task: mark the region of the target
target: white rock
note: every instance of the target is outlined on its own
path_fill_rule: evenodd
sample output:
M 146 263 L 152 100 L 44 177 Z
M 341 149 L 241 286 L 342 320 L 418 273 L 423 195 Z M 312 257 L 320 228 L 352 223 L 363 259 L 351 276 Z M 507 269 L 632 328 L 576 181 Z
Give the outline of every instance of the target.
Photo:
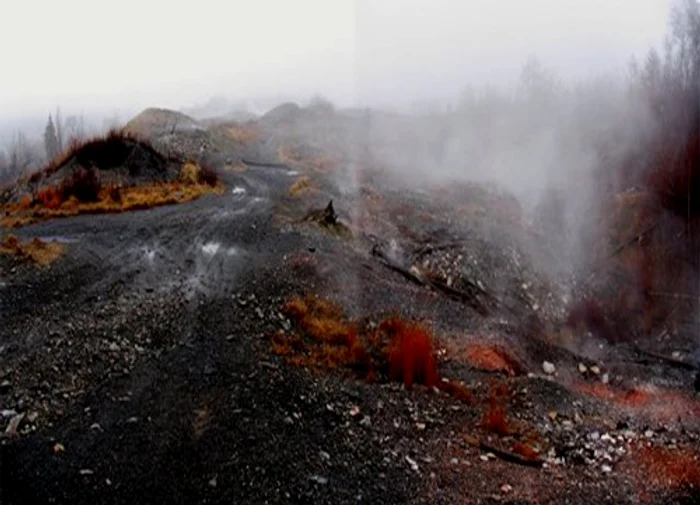
M 545 374 L 552 375 L 556 372 L 556 368 L 554 364 L 550 362 L 546 361 L 545 360 L 542 364 L 542 368 Z
M 20 424 L 25 417 L 25 413 L 20 413 L 22 414 L 18 414 L 11 418 L 6 428 L 5 433 L 8 436 L 13 436 L 17 435 L 17 431 Z
M 417 462 L 408 456 L 405 456 L 405 459 L 410 466 L 413 471 L 419 471 L 419 468 Z

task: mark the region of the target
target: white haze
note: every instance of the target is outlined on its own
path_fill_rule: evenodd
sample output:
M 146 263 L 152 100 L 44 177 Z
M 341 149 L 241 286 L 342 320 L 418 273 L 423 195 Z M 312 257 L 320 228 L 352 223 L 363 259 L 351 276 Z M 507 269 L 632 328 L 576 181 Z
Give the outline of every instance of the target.
M 358 106 L 408 111 L 420 117 L 411 119 L 375 114 L 363 136 L 380 162 L 410 175 L 409 180 L 497 180 L 518 194 L 525 203 L 535 203 L 543 188 L 555 186 L 570 195 L 569 218 L 574 221 L 586 204 L 598 144 L 614 138 L 621 153 L 648 125 L 645 108 L 625 90 L 624 75 L 632 57 L 642 60 L 650 47 L 660 47 L 666 30 L 670 0 L 540 0 L 497 2 L 486 0 L 367 0 L 231 1 L 201 0 L 195 3 L 125 0 L 121 2 L 27 0 L 3 5 L 3 27 L 0 31 L 0 58 L 5 70 L 0 88 L 0 117 L 5 125 L 17 117 L 37 114 L 43 124 L 46 115 L 60 105 L 65 115 L 80 113 L 128 116 L 148 106 L 182 109 L 220 96 L 225 104 L 282 96 L 302 101 L 317 92 L 341 106 Z M 534 57 L 542 64 L 530 66 L 528 85 L 522 79 L 523 65 Z
M 652 44 L 659 45 L 667 20 L 668 0 L 541 0 L 494 2 L 487 0 L 301 0 L 290 2 L 283 0 L 238 1 L 200 0 L 194 4 L 149 0 L 124 0 L 116 3 L 90 0 L 27 0 L 3 3 L 0 36 L 0 60 L 4 68 L 0 96 L 0 116 L 14 117 L 53 110 L 57 104 L 68 110 L 132 110 L 148 106 L 181 107 L 217 94 L 238 98 L 281 94 L 307 96 L 317 91 L 342 104 L 408 103 L 416 100 L 451 99 L 467 84 L 504 83 L 512 80 L 527 57 L 534 54 L 563 75 L 585 75 L 592 71 L 623 66 L 632 54 L 642 55 Z

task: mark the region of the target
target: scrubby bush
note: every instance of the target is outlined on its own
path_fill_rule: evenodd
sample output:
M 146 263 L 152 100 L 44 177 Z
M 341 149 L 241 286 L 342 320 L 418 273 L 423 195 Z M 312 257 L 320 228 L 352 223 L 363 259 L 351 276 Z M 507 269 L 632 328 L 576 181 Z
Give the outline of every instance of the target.
M 99 195 L 101 188 L 101 184 L 99 176 L 97 172 L 94 168 L 85 168 L 79 167 L 65 177 L 62 186 L 63 200 L 67 199 L 73 196 L 78 200 L 82 202 L 95 202 L 99 200 Z
M 423 384 L 430 387 L 435 386 L 438 380 L 438 374 L 435 353 L 432 336 L 426 329 L 415 323 L 408 323 L 396 317 L 383 322 L 380 326 L 380 331 L 386 331 L 390 338 L 387 355 L 389 366 L 389 372 L 392 380 L 401 380 L 406 387 L 410 387 L 415 383 Z
M 218 182 L 218 175 L 215 169 L 210 165 L 205 163 L 201 165 L 201 169 L 199 175 L 199 183 L 208 185 L 214 187 Z

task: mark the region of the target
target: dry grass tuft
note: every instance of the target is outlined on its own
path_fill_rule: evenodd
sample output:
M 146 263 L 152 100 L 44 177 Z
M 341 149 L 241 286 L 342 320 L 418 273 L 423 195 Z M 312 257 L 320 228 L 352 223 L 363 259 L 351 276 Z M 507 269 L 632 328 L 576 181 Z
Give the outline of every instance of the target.
M 334 170 L 339 164 L 338 160 L 325 153 L 319 153 L 309 156 L 305 156 L 301 155 L 296 147 L 290 143 L 281 146 L 278 150 L 278 158 L 279 162 L 294 168 L 304 170 L 313 170 L 322 173 L 328 173 Z
M 405 322 L 395 317 L 384 321 L 374 332 L 346 318 L 341 307 L 336 303 L 315 297 L 294 297 L 284 305 L 283 311 L 295 324 L 297 331 L 290 334 L 277 334 L 273 336 L 272 352 L 297 365 L 315 368 L 350 368 L 363 375 L 370 381 L 376 380 L 378 374 L 383 374 L 391 380 L 401 380 L 408 388 L 417 383 L 432 386 L 438 385 L 438 374 L 433 342 L 430 333 L 418 324 Z M 452 389 L 461 392 L 465 398 L 471 396 L 467 389 L 455 385 Z
M 334 369 L 340 367 L 358 368 L 366 372 L 369 368 L 370 360 L 363 343 L 358 336 L 357 325 L 345 319 L 341 307 L 330 301 L 312 297 L 294 298 L 288 301 L 283 308 L 283 312 L 301 329 L 301 334 L 277 334 L 273 336 L 272 351 L 299 366 Z
M 526 373 L 524 365 L 511 353 L 504 347 L 497 344 L 475 343 L 467 346 L 465 353 L 466 359 L 469 364 L 476 369 L 491 372 L 503 372 L 510 376 L 520 375 Z
M 633 477 L 637 484 L 635 487 L 643 497 L 654 491 L 664 491 L 676 494 L 693 496 L 700 487 L 700 453 L 695 449 L 680 447 L 672 449 L 661 447 L 656 447 L 640 444 L 631 448 L 627 462 Z
M 580 392 L 611 404 L 620 409 L 650 418 L 660 422 L 668 422 L 686 419 L 691 420 L 700 416 L 700 401 L 680 391 L 641 385 L 631 389 L 617 389 L 602 383 L 592 384 L 580 382 L 574 384 L 574 389 Z
M 199 182 L 200 174 L 201 169 L 197 163 L 189 159 L 182 167 L 178 176 L 178 181 L 184 184 L 196 184 Z
M 541 459 L 540 451 L 533 447 L 531 443 L 523 442 L 515 442 L 512 447 L 512 451 L 525 459 L 529 461 L 537 461 Z
M 178 181 L 184 184 L 189 184 L 193 185 L 198 184 L 206 184 L 210 186 L 216 186 L 218 182 L 218 176 L 216 172 L 212 167 L 205 165 L 201 165 L 192 160 L 188 160 L 182 167 L 178 176 Z
M 509 395 L 509 389 L 507 384 L 492 382 L 490 386 L 489 397 L 489 407 L 482 419 L 481 425 L 483 429 L 501 436 L 505 436 L 509 435 L 513 432 L 506 419 L 507 402 Z
M 471 405 L 474 401 L 474 395 L 470 388 L 465 383 L 454 381 L 450 381 L 446 379 L 441 380 L 436 387 L 451 397 L 457 400 Z
M 397 318 L 392 318 L 383 322 L 380 326 L 380 331 L 387 332 L 390 338 L 388 357 L 391 380 L 402 380 L 406 387 L 411 387 L 415 382 L 431 387 L 437 385 L 438 379 L 437 365 L 432 336 L 426 329 L 416 323 L 407 323 Z
M 302 176 L 290 186 L 289 191 L 290 196 L 297 197 L 305 196 L 314 193 L 318 188 L 312 183 L 311 179 L 307 176 Z
M 84 202 L 71 195 L 62 201 L 60 206 L 56 207 L 56 200 L 49 200 L 53 203 L 48 207 L 43 204 L 41 199 L 36 200 L 31 207 L 25 208 L 20 204 L 6 204 L 0 208 L 6 215 L 0 219 L 0 225 L 7 228 L 15 228 L 51 219 L 74 216 L 84 214 L 108 214 L 147 209 L 159 206 L 189 202 L 207 194 L 222 194 L 225 188 L 220 184 L 213 186 L 206 184 L 182 184 L 178 182 L 128 187 L 122 187 L 110 186 L 101 188 L 96 201 Z
M 57 188 L 53 186 L 49 186 L 39 191 L 36 197 L 41 203 L 45 208 L 53 210 L 59 209 L 64 200 L 63 193 L 60 188 Z
M 7 235 L 0 245 L 0 254 L 9 254 L 24 259 L 41 266 L 45 266 L 51 264 L 60 256 L 63 251 L 63 245 L 55 243 L 47 243 L 35 237 L 32 241 L 26 242 L 21 242 L 15 235 Z
M 232 140 L 245 146 L 248 145 L 257 140 L 262 136 L 262 131 L 253 126 L 247 125 L 228 125 L 224 130 L 226 135 Z

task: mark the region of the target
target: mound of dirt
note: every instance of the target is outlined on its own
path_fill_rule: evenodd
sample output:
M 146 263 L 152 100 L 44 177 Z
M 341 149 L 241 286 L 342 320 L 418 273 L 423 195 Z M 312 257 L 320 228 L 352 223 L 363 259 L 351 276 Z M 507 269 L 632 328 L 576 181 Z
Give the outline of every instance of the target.
M 79 169 L 97 170 L 101 181 L 105 183 L 134 184 L 172 180 L 177 177 L 180 165 L 178 160 L 162 154 L 148 142 L 123 132 L 112 132 L 106 136 L 94 139 L 73 148 L 63 158 L 46 169 L 43 173 L 33 177 L 34 182 L 42 181 L 42 185 L 59 183 Z
M 202 126 L 194 119 L 182 113 L 166 109 L 154 108 L 148 108 L 141 112 L 127 123 L 124 128 L 125 133 L 143 136 L 148 138 L 178 131 L 189 131 L 202 129 Z
M 259 123 L 264 126 L 269 127 L 280 126 L 278 125 L 292 123 L 298 119 L 302 112 L 301 107 L 295 103 L 289 102 L 279 105 L 266 113 L 260 118 Z

